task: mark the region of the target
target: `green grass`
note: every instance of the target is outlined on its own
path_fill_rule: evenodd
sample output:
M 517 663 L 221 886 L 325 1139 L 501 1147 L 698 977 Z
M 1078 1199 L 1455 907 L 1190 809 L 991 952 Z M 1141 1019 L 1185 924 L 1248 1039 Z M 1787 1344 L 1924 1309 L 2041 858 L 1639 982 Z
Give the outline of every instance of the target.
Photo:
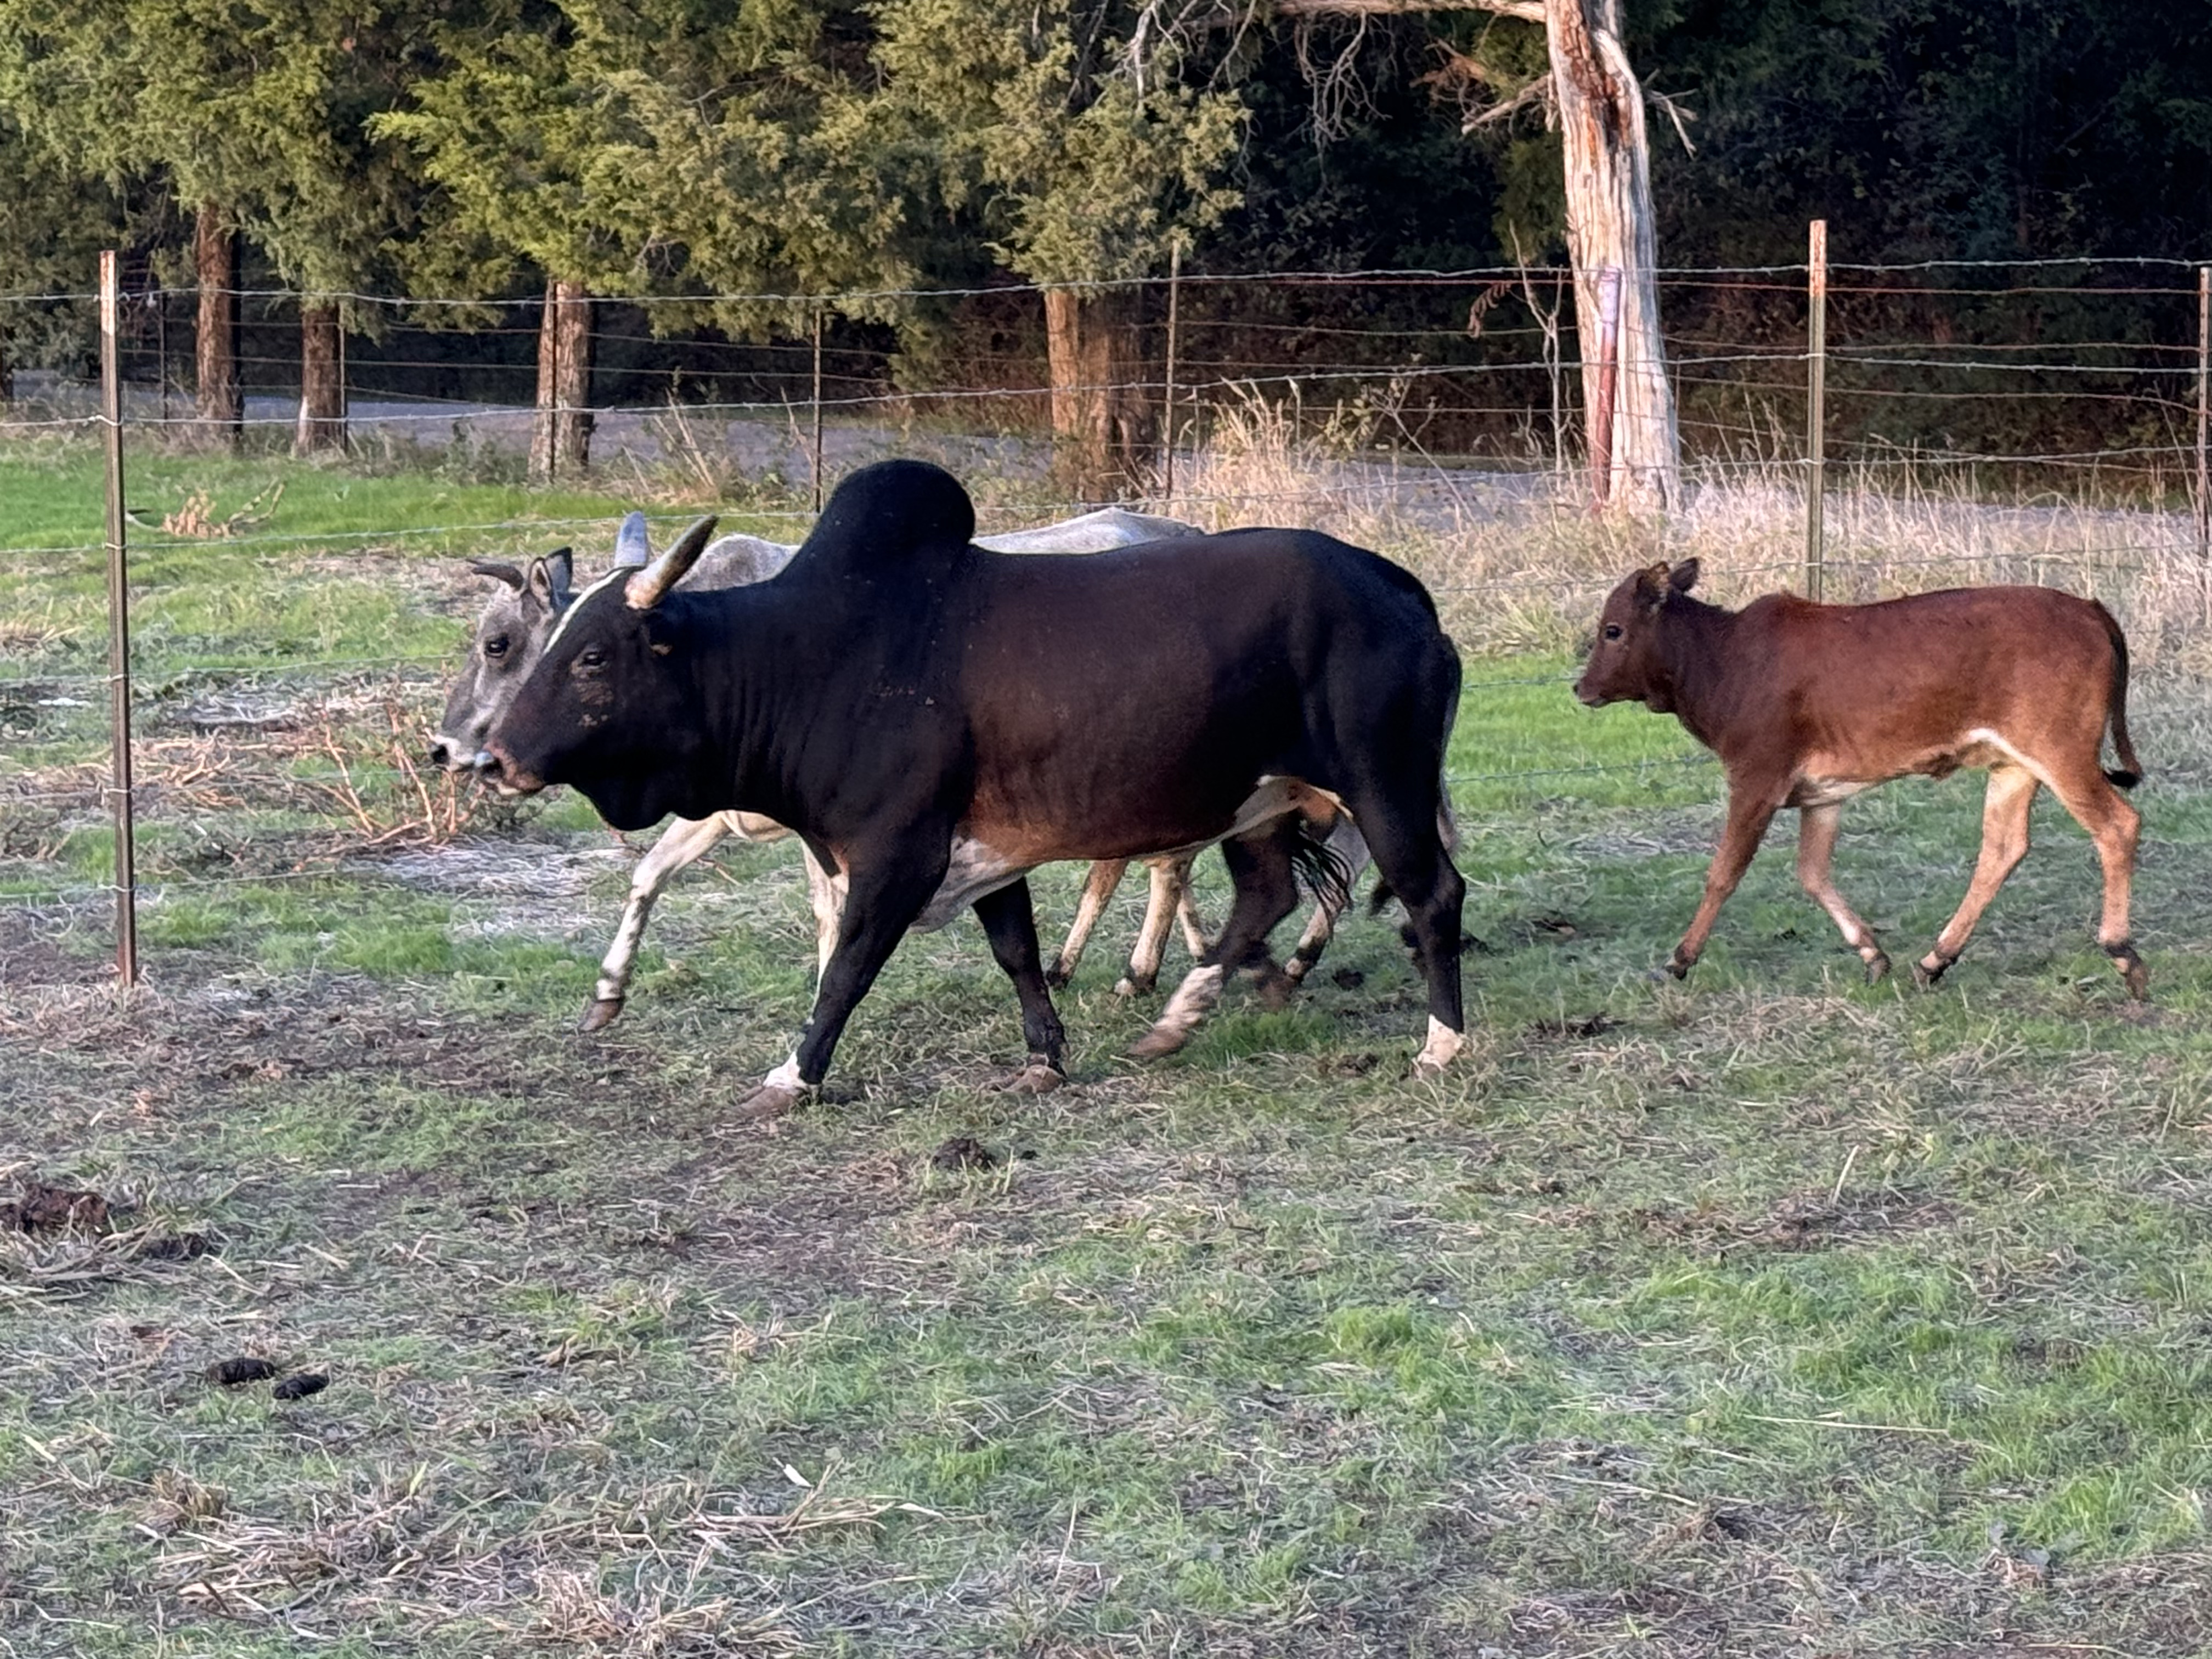
M 2212 751 L 2191 685 L 2139 688 L 2147 842 L 2136 902 L 2154 1001 L 2133 1009 L 2091 939 L 2095 859 L 2063 816 L 2039 807 L 2035 848 L 1940 992 L 1873 986 L 1793 879 L 1778 830 L 1686 986 L 1646 979 L 1690 915 L 1718 813 L 1719 778 L 1668 719 L 1575 706 L 1557 656 L 1474 660 L 1451 762 L 1469 883 L 1471 1052 L 1439 1083 L 1406 1078 L 1423 1003 L 1389 921 L 1349 921 L 1305 995 L 1276 1012 L 1236 992 L 1182 1056 L 1147 1066 L 1119 1057 L 1158 1007 L 1109 994 L 1140 897 L 1126 892 L 1065 996 L 1074 1086 L 1035 1103 L 988 1091 L 1019 1045 L 1012 1001 L 970 923 L 907 942 L 853 1022 L 824 1100 L 764 1127 L 727 1109 L 785 1051 L 808 1006 L 811 925 L 788 848 L 728 847 L 664 900 L 623 1020 L 592 1038 L 572 1031 L 619 903 L 624 862 L 574 802 L 481 835 L 463 879 L 383 853 L 295 780 L 321 752 L 271 732 L 238 741 L 229 796 L 173 794 L 149 811 L 148 990 L 125 1003 L 98 981 L 106 914 L 97 903 L 0 910 L 0 1188 L 32 1174 L 107 1192 L 131 1227 L 216 1238 L 198 1260 L 148 1260 L 142 1238 L 0 1239 L 0 1641 L 26 1654 L 692 1652 L 1684 1655 L 2204 1652 L 2212 1470 L 2212 1038 L 2206 1037 Z M 1838 880 L 1898 954 L 1923 948 L 1962 891 L 1979 826 L 1978 788 L 1963 778 L 1883 789 L 1847 813 Z M 100 879 L 106 848 L 90 799 L 39 818 L 0 796 L 0 884 L 21 896 Z M 332 611 L 331 653 L 375 655 L 390 629 L 447 649 L 470 596 L 410 551 L 422 586 Z M 384 714 L 301 634 L 293 696 L 349 734 L 372 810 L 398 820 L 409 798 L 375 763 Z M 36 779 L 98 750 L 93 714 L 31 711 L 6 769 Z M 204 1380 L 210 1361 L 244 1352 L 330 1371 L 328 1391 L 291 1406 Z M 263 596 L 348 587 L 313 545 L 240 552 L 236 578 Z M 207 661 L 247 647 L 257 605 L 222 611 L 179 575 Z M 208 740 L 180 696 L 148 711 L 163 766 Z M 0 544 L 33 545 L 25 492 L 0 465 Z M 1003 1157 L 992 1170 L 939 1169 L 931 1152 L 964 1134 Z M 1076 871 L 1036 882 L 1047 934 L 1073 913 Z M 27 578 L 0 594 L 0 629 L 42 614 Z M 435 702 L 429 675 L 394 692 L 416 714 Z

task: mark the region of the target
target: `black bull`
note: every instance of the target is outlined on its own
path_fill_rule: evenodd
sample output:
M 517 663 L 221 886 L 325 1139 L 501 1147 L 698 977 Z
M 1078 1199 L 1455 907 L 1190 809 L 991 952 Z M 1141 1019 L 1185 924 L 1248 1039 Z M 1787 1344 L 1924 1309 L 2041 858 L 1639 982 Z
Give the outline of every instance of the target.
M 703 527 L 646 571 L 613 574 L 579 598 L 487 744 L 494 779 L 514 791 L 572 784 L 620 830 L 742 809 L 789 825 L 847 885 L 842 928 L 797 1051 L 748 1104 L 778 1110 L 822 1079 L 848 1016 L 908 928 L 938 927 L 970 902 L 1020 998 L 1033 1077 L 1056 1079 L 1063 1035 L 1042 980 L 1024 872 L 1048 861 L 1126 858 L 1223 842 L 1237 894 L 1224 933 L 1171 1004 L 1162 1024 L 1194 1023 L 1230 970 L 1264 958 L 1267 933 L 1295 906 L 1293 827 L 1347 808 L 1411 921 L 1431 1016 L 1420 1063 L 1440 1066 L 1461 1047 L 1460 915 L 1464 884 L 1449 860 L 1442 768 L 1461 681 L 1458 658 L 1419 580 L 1380 556 L 1313 532 L 1249 530 L 1060 560 L 1000 556 L 972 546 L 973 508 L 957 482 L 935 467 L 895 461 L 853 475 L 786 570 L 761 584 L 714 592 L 671 591 L 704 541 Z

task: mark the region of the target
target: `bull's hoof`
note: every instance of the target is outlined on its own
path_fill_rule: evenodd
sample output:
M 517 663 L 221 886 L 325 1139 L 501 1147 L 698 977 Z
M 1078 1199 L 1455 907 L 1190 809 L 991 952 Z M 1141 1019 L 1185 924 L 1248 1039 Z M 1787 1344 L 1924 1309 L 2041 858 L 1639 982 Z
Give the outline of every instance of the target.
M 1913 975 L 1917 986 L 1923 991 L 1934 989 L 1956 959 L 1935 957 L 1932 968 L 1927 959 L 1917 960 L 1913 965 Z
M 612 1023 L 623 1012 L 626 999 L 617 997 L 610 999 L 597 999 L 588 1004 L 580 1021 L 578 1030 L 586 1033 L 596 1031 Z
M 1893 963 L 1887 955 L 1877 949 L 1865 959 L 1865 969 L 1866 983 L 1870 986 L 1877 985 L 1890 974 Z
M 737 1104 L 732 1115 L 737 1121 L 763 1121 L 780 1116 L 791 1110 L 802 1101 L 805 1091 L 801 1088 L 775 1084 L 764 1084 Z
M 1059 1066 L 1043 1055 L 1031 1055 L 1024 1066 L 999 1085 L 999 1091 L 1017 1096 L 1038 1096 L 1056 1091 L 1066 1083 L 1066 1074 Z
M 1130 1046 L 1126 1054 L 1131 1058 L 1142 1060 L 1162 1058 L 1179 1051 L 1188 1042 L 1188 1032 L 1163 1024 L 1153 1027 Z
M 1117 981 L 1113 988 L 1113 995 L 1124 1000 L 1151 993 L 1154 988 L 1156 981 L 1148 978 L 1140 981 L 1132 976 L 1125 975 Z

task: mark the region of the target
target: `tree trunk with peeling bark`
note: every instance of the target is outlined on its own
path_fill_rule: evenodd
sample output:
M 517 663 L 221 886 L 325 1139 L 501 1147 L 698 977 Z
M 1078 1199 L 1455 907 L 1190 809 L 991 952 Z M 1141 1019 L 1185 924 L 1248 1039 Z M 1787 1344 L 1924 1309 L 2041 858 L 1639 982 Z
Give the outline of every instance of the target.
M 592 362 L 592 298 L 581 284 L 554 278 L 548 282 L 539 332 L 537 400 L 529 466 L 532 479 L 544 483 L 560 477 L 580 475 L 586 469 L 592 423 L 590 393 Z
M 301 317 L 301 392 L 294 453 L 301 457 L 325 453 L 343 453 L 347 446 L 346 402 L 343 373 L 342 331 L 339 308 L 334 302 L 303 304 Z
M 1656 283 L 1656 236 L 1643 93 L 1621 45 L 1620 0 L 1547 0 L 1547 32 L 1564 146 L 1569 252 L 1575 276 L 1586 410 L 1600 406 L 1600 369 L 1595 351 L 1601 271 L 1608 265 L 1621 271 L 1618 359 L 1608 496 L 1613 502 L 1665 508 L 1677 501 L 1680 488 L 1678 427 L 1666 366 Z
M 1054 287 L 1044 289 L 1052 422 L 1058 466 L 1066 488 L 1085 501 L 1121 499 L 1142 484 L 1141 473 L 1151 458 L 1154 411 L 1141 384 L 1144 377 L 1133 305 L 1126 290 L 1109 289 L 1085 294 L 1077 288 Z
M 205 441 L 235 446 L 242 434 L 243 399 L 238 373 L 237 235 L 221 204 L 210 201 L 199 204 L 195 225 L 194 258 L 198 289 L 198 314 L 196 333 L 196 415 Z

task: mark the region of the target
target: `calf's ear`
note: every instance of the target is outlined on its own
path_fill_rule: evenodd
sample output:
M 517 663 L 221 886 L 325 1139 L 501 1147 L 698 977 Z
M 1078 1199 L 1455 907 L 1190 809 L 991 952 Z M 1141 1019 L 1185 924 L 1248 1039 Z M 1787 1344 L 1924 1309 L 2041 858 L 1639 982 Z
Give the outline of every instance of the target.
M 1686 593 L 1693 586 L 1699 575 L 1699 560 L 1693 556 L 1674 567 L 1668 580 L 1668 585 L 1674 592 Z
M 1636 595 L 1640 603 L 1648 607 L 1655 607 L 1663 603 L 1667 593 L 1670 571 L 1667 562 L 1662 561 L 1639 570 L 1636 580 Z

